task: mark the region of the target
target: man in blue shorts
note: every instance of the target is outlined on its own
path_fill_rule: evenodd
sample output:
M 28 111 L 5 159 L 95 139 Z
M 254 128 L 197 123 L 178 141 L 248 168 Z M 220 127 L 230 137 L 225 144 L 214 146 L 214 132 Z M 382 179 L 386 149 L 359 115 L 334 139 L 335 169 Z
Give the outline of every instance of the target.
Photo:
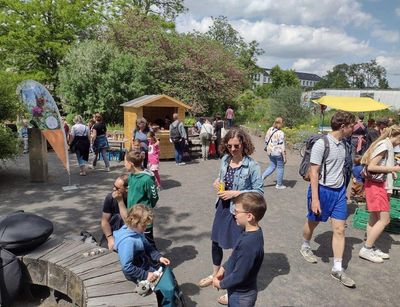
M 307 198 L 308 206 L 307 220 L 303 228 L 303 236 L 304 240 L 300 250 L 300 252 L 306 261 L 314 264 L 318 261 L 311 250 L 310 242 L 314 230 L 320 222 L 325 222 L 330 218 L 333 232 L 332 245 L 334 260 L 331 276 L 339 281 L 344 285 L 348 287 L 355 287 L 355 282 L 344 273 L 342 266 L 342 261 L 345 244 L 345 222 L 347 218 L 346 187 L 344 181 L 344 176 L 343 171 L 346 152 L 343 138 L 350 136 L 352 132 L 355 121 L 355 116 L 349 112 L 339 111 L 331 118 L 331 127 L 333 131 L 326 136 L 329 144 L 329 153 L 324 162 L 323 160 L 325 149 L 325 140 L 321 138 L 314 145 L 311 152 L 310 163 L 310 185 Z

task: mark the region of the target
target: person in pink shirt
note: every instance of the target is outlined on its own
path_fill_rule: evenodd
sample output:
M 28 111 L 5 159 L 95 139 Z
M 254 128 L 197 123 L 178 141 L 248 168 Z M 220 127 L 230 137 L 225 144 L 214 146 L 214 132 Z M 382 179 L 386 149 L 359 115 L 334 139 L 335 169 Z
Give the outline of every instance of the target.
M 153 172 L 156 180 L 157 187 L 160 189 L 161 187 L 161 182 L 159 172 L 159 162 L 160 146 L 159 148 L 160 141 L 155 137 L 155 133 L 151 130 L 148 134 L 149 147 L 148 156 L 148 164 L 149 170 Z
M 225 117 L 227 121 L 228 127 L 226 128 L 230 129 L 233 125 L 234 113 L 234 111 L 231 106 L 228 106 L 228 109 L 226 110 Z

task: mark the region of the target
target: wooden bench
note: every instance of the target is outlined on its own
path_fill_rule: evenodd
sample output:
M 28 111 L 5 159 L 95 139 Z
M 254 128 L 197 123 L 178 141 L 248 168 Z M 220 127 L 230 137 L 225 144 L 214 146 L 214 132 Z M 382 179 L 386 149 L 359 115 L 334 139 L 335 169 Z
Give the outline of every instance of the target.
M 86 255 L 94 250 L 99 249 L 96 245 L 81 242 L 60 240 L 56 238 L 52 238 L 30 253 L 20 257 L 23 269 L 25 282 L 45 286 L 58 291 L 68 296 L 76 306 L 158 306 L 156 295 L 153 293 L 145 297 L 143 297 L 134 292 L 135 286 L 133 282 L 127 280 L 121 270 L 117 253 L 104 249 L 104 252 L 91 256 Z

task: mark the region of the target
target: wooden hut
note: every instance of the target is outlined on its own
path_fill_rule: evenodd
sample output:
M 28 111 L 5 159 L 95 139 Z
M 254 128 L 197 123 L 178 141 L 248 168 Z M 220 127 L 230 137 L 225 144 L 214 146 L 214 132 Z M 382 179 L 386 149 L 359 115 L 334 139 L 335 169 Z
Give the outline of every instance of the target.
M 132 135 L 135 128 L 137 119 L 144 117 L 149 123 L 154 123 L 161 127 L 160 129 L 156 134 L 160 141 L 160 159 L 170 159 L 174 158 L 174 146 L 169 141 L 169 125 L 168 120 L 172 121 L 173 114 L 178 112 L 180 121 L 183 121 L 185 117 L 185 111 L 191 108 L 190 106 L 180 101 L 166 95 L 146 95 L 122 104 L 121 105 L 124 109 L 124 121 L 125 147 L 130 149 L 131 145 Z

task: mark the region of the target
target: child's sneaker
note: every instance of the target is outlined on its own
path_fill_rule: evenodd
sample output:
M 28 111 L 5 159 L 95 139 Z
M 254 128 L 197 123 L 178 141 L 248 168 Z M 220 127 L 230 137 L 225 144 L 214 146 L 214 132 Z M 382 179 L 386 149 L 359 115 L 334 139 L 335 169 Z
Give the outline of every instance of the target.
M 278 184 L 274 187 L 277 189 L 285 189 L 288 188 L 284 185 L 278 185 Z
M 383 259 L 376 254 L 375 255 L 375 251 L 371 248 L 368 249 L 364 247 L 360 248 L 359 257 L 372 262 L 377 263 L 382 263 L 383 261 Z
M 301 247 L 300 252 L 303 257 L 307 262 L 312 263 L 317 263 L 317 260 L 312 251 L 310 247 L 308 246 L 306 247 Z
M 356 286 L 355 282 L 351 278 L 347 276 L 343 270 L 339 271 L 333 271 L 332 269 L 331 274 L 331 276 L 335 279 L 339 281 L 345 286 L 350 288 L 354 288 Z

